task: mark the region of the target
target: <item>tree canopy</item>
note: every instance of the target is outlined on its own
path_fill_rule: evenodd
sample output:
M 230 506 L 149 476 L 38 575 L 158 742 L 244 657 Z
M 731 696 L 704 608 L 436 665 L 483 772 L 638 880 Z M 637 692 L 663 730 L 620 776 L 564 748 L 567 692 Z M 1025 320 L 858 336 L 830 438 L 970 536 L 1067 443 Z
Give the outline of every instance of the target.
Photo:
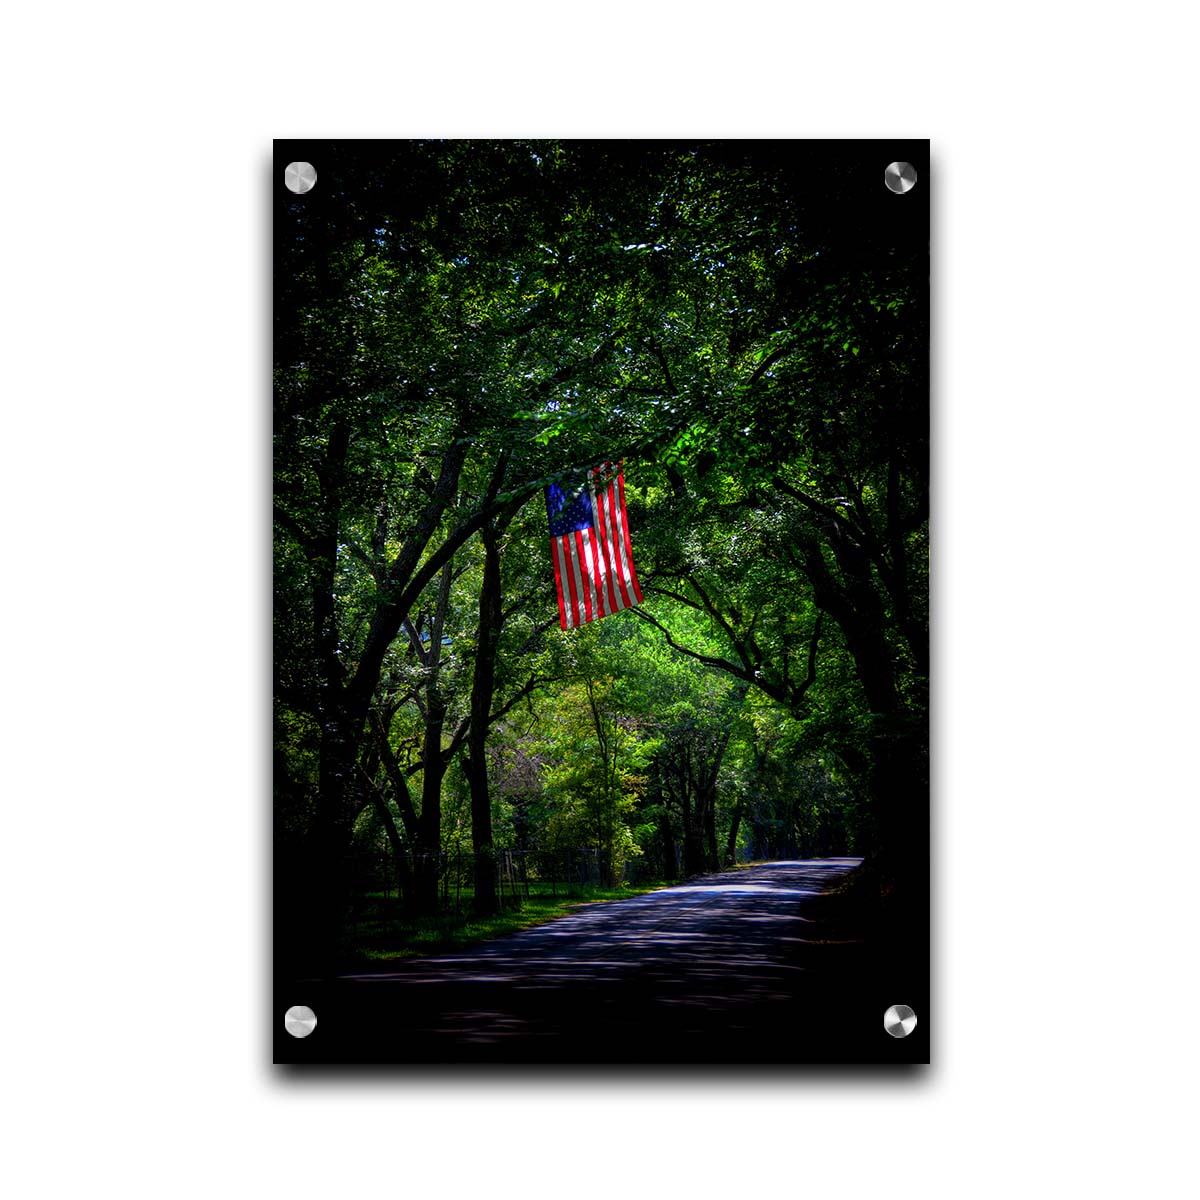
M 432 913 L 445 901 L 448 854 L 467 850 L 475 908 L 495 910 L 498 854 L 569 848 L 594 852 L 608 882 L 638 872 L 669 879 L 750 857 L 859 851 L 887 865 L 887 878 L 919 878 L 927 820 L 928 226 L 926 200 L 886 193 L 874 143 L 418 142 L 279 144 L 280 162 L 320 157 L 320 184 L 306 195 L 281 194 L 275 210 L 274 529 L 276 880 L 295 922 L 278 930 L 280 951 L 301 969 L 327 969 L 340 955 L 364 847 L 390 851 L 406 907 Z M 560 630 L 542 492 L 572 471 L 621 460 L 643 605 L 576 629 Z

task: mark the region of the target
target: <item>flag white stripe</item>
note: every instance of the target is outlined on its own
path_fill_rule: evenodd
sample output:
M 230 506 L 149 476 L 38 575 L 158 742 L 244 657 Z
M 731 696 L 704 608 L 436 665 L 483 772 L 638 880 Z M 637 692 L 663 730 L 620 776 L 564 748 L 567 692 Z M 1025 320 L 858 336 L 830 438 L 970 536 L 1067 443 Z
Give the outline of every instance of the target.
M 636 570 L 632 556 L 632 548 L 627 510 L 625 506 L 624 497 L 623 475 L 619 474 L 615 482 L 614 489 L 619 505 L 622 521 L 622 529 L 621 546 L 628 565 L 630 580 L 632 603 L 639 605 L 642 601 L 642 594 L 636 576 Z
M 625 550 L 625 538 L 624 515 L 621 510 L 617 493 L 615 478 L 610 485 L 610 492 L 616 525 L 615 542 L 618 549 L 623 577 L 632 603 L 636 600 L 632 585 L 632 574 Z
M 560 575 L 562 586 L 564 608 L 568 628 L 572 627 L 577 624 L 571 601 L 568 579 L 568 569 L 566 559 L 566 549 L 563 543 L 563 538 L 559 537 L 554 539 L 556 552 L 560 568 Z
M 603 520 L 599 497 L 594 484 L 595 470 L 589 473 L 587 484 L 592 505 L 594 534 L 596 539 L 600 577 L 598 583 L 604 591 L 606 615 L 616 611 L 613 600 L 608 591 L 611 573 L 606 534 L 603 527 Z
M 575 624 L 580 625 L 585 622 L 586 611 L 584 605 L 584 591 L 577 551 L 576 541 L 573 535 L 569 535 L 569 550 L 568 555 L 576 585 L 575 592 L 576 601 Z
M 606 606 L 610 614 L 618 610 L 610 590 L 612 583 L 611 558 L 607 532 L 605 528 L 603 512 L 600 496 L 594 485 L 594 471 L 589 477 L 588 485 L 593 507 L 593 521 L 597 542 L 598 554 L 603 585 L 605 590 Z
M 611 612 L 604 589 L 603 576 L 600 563 L 600 553 L 597 541 L 594 525 L 586 529 L 586 537 L 590 554 L 589 562 L 593 579 L 593 592 L 597 599 L 598 606 L 594 613 L 597 618 L 607 615 Z
M 606 528 L 606 539 L 614 574 L 614 591 L 617 609 L 624 609 L 629 606 L 621 587 L 620 576 L 622 565 L 617 553 L 616 540 L 615 518 L 609 498 L 609 492 L 607 486 L 603 490 L 600 508 Z
M 586 472 L 584 481 L 591 504 L 592 521 L 581 530 L 570 530 L 552 537 L 557 589 L 563 628 L 573 628 L 640 603 L 634 585 L 632 556 L 628 545 L 629 529 L 616 479 L 620 468 L 607 463 Z
M 594 620 L 600 616 L 598 608 L 595 582 L 590 553 L 589 536 L 591 529 L 581 531 L 577 536 L 582 545 L 582 566 L 590 597 L 592 618 Z

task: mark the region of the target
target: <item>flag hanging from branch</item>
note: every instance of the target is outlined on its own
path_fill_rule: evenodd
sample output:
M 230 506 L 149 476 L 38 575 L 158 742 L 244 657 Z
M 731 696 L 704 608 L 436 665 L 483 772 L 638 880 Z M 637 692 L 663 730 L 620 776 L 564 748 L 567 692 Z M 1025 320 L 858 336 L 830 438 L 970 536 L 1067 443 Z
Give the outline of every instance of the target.
M 562 629 L 573 628 L 641 603 L 643 597 L 635 574 L 626 514 L 621 464 L 605 464 L 546 488 L 551 548 Z

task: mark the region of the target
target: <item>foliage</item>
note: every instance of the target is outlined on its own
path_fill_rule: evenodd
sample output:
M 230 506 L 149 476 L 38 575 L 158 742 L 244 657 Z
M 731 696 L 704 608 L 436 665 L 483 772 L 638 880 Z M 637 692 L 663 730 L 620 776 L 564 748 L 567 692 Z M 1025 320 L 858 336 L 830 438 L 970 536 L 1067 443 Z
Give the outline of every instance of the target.
M 850 162 L 808 146 L 519 142 L 329 143 L 320 187 L 276 211 L 275 398 L 275 771 L 279 885 L 298 935 L 282 949 L 309 969 L 328 970 L 344 937 L 360 854 L 388 847 L 412 911 L 436 912 L 444 853 L 467 846 L 476 859 L 475 897 L 483 912 L 497 905 L 486 884 L 501 851 L 570 844 L 602 850 L 611 881 L 636 859 L 664 877 L 714 868 L 746 854 L 894 850 L 926 790 L 928 457 L 924 224 L 864 217 Z M 622 458 L 644 606 L 575 631 L 558 630 L 541 490 L 568 470 Z

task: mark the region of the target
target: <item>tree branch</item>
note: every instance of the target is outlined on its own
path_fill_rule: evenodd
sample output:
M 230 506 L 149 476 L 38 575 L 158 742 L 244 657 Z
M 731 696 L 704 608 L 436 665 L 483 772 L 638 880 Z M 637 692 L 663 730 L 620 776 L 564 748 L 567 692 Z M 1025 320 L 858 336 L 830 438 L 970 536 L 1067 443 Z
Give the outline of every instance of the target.
M 505 715 L 522 699 L 530 694 L 538 684 L 547 681 L 545 677 L 535 675 L 530 677 L 523 687 L 498 709 L 490 713 L 488 719 L 489 727 Z
M 677 396 L 678 392 L 669 368 L 667 360 L 656 339 L 651 335 L 649 339 L 649 344 L 652 352 L 662 368 L 671 396 Z
M 669 631 L 640 607 L 634 607 L 630 611 L 662 632 L 668 644 L 676 650 L 697 660 L 752 683 L 756 682 L 751 672 L 727 660 L 705 655 L 681 645 L 675 641 Z
M 297 519 L 293 517 L 276 503 L 273 509 L 274 520 L 285 529 L 305 552 L 307 557 L 317 552 L 318 538 L 301 526 Z
M 808 668 L 806 677 L 798 690 L 793 689 L 794 703 L 799 701 L 814 683 L 816 678 L 816 661 L 818 645 L 821 633 L 824 612 L 818 611 L 809 647 Z
M 705 608 L 713 619 L 718 622 L 729 638 L 739 656 L 747 673 L 752 678 L 754 674 L 750 658 L 743 646 L 743 641 L 737 634 L 695 578 L 689 575 L 687 580 L 700 596 Z
M 851 518 L 828 505 L 810 496 L 789 484 L 778 474 L 772 478 L 772 485 L 778 490 L 796 500 L 812 511 L 818 513 L 834 524 L 847 526 L 853 531 L 860 541 L 866 543 L 869 539 Z
M 397 807 L 404 823 L 409 842 L 415 844 L 417 827 L 417 819 L 404 773 L 401 769 L 392 749 L 380 715 L 372 709 L 370 716 L 371 724 L 384 768 L 396 794 Z
M 795 342 L 780 347 L 765 358 L 755 370 L 748 381 L 747 386 L 754 386 L 769 368 L 796 348 Z

